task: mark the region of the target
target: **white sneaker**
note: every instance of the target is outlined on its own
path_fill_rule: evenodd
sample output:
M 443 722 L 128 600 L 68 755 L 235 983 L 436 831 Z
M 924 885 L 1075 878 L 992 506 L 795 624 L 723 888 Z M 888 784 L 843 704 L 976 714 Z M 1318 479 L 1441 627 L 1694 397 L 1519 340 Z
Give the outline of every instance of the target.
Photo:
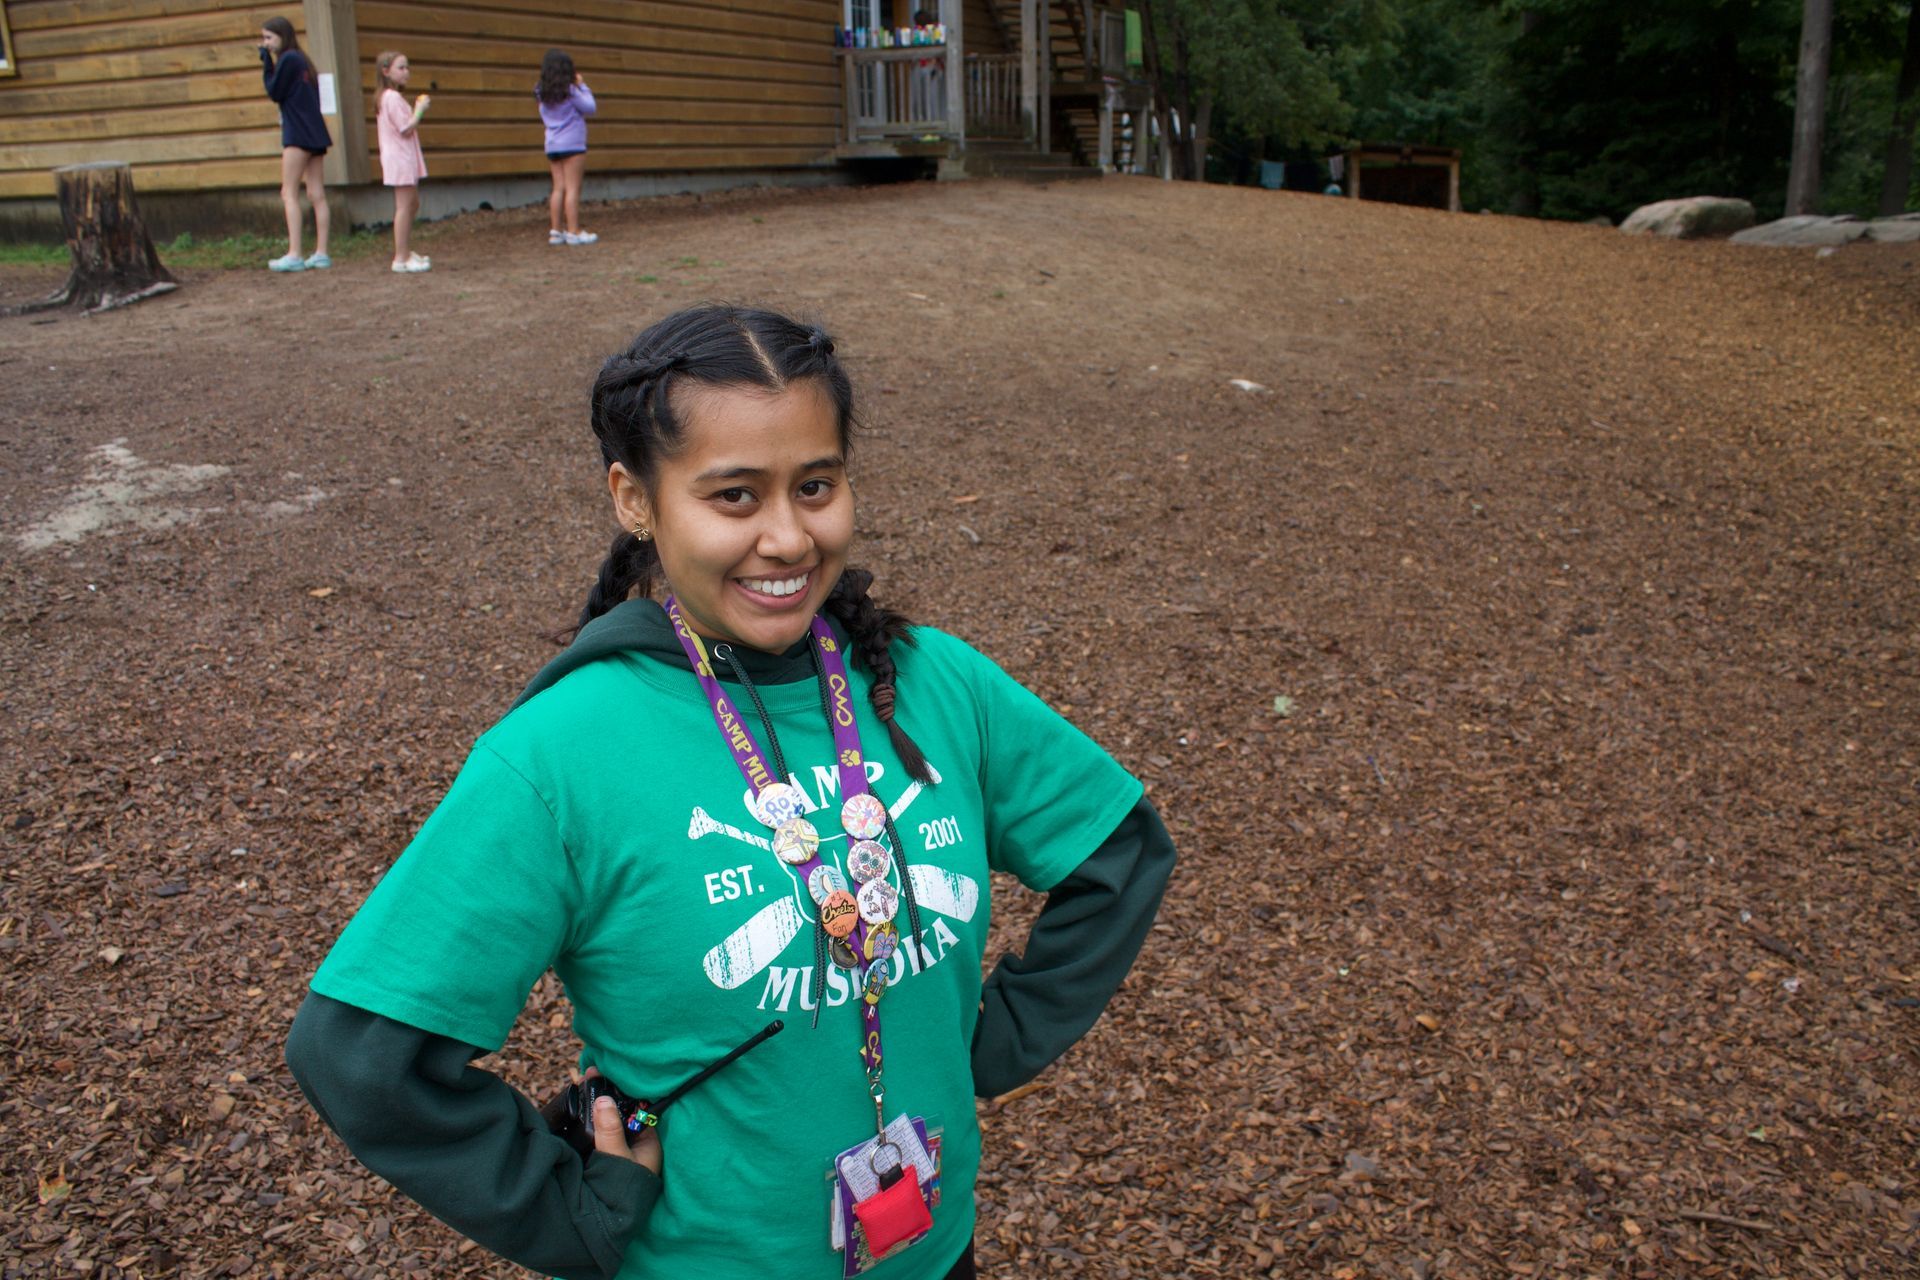
M 562 245 L 568 243 L 566 232 L 552 228 L 549 233 L 548 245 Z
M 564 233 L 564 243 L 570 245 L 583 245 L 595 243 L 599 238 L 596 233 L 588 232 Z
M 394 261 L 391 266 L 391 272 L 405 274 L 426 272 L 431 269 L 430 263 L 416 254 L 405 261 Z

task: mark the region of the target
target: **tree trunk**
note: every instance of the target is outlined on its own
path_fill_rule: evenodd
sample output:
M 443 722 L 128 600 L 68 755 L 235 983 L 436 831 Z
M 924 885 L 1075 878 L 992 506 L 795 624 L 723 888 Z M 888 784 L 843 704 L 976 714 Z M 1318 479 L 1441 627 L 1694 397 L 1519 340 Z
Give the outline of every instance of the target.
M 1207 178 L 1205 165 L 1213 104 L 1212 96 L 1203 94 L 1199 96 L 1190 142 L 1191 163 L 1194 181 L 1206 182 Z
M 1516 184 L 1509 203 L 1509 212 L 1522 217 L 1538 217 L 1541 205 L 1539 168 L 1540 162 L 1537 128 L 1532 110 L 1521 110 L 1516 115 L 1514 129 Z M 1529 42 L 1550 37 L 1539 34 L 1546 23 L 1545 15 L 1535 8 L 1521 11 L 1520 38 Z M 1350 182 L 1357 185 L 1357 171 Z
M 160 262 L 136 205 L 130 166 L 122 162 L 95 162 L 62 167 L 53 170 L 72 266 L 68 280 L 61 290 L 41 301 L 12 309 L 20 313 L 71 305 L 90 315 L 174 290 L 178 285 Z
M 1903 62 L 1895 93 L 1894 110 L 1887 141 L 1882 190 L 1878 207 L 1879 216 L 1892 216 L 1904 212 L 1912 178 L 1916 122 L 1920 124 L 1920 0 L 1911 5 Z
M 1832 0 L 1804 0 L 1795 101 L 1795 118 L 1785 212 L 1789 216 L 1815 213 L 1819 202 L 1821 155 L 1831 47 Z

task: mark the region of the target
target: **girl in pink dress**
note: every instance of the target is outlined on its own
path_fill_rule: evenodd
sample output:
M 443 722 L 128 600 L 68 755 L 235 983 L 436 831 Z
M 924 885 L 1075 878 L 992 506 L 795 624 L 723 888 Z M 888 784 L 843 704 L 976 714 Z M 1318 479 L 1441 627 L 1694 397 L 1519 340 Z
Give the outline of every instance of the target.
M 387 50 L 376 57 L 377 88 L 375 105 L 379 150 L 385 185 L 394 189 L 395 205 L 394 230 L 395 253 L 391 269 L 396 273 L 416 273 L 430 270 L 430 259 L 410 251 L 410 230 L 419 208 L 418 182 L 427 174 L 416 128 L 431 99 L 423 92 L 409 109 L 402 92 L 410 76 L 410 64 L 404 54 Z

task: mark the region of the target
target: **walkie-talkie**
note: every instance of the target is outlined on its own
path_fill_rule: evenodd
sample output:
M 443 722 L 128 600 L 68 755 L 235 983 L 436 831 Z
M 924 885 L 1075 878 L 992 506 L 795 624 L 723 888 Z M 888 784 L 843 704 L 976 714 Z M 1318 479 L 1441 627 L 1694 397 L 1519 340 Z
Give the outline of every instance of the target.
M 595 1150 L 593 1111 L 599 1097 L 611 1097 L 618 1108 L 625 1131 L 632 1136 L 657 1125 L 660 1115 L 671 1103 L 782 1029 L 785 1023 L 777 1019 L 664 1096 L 657 1105 L 631 1097 L 603 1075 L 593 1075 L 560 1090 L 539 1109 L 550 1130 L 567 1141 L 584 1162 Z

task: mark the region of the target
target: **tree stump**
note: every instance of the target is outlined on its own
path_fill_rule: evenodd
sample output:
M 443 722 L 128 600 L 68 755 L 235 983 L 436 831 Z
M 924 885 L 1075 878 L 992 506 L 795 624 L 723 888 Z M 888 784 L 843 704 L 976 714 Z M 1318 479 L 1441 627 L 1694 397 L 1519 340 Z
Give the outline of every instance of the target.
M 139 213 L 128 163 L 109 161 L 64 166 L 53 170 L 72 267 L 64 287 L 42 301 L 15 308 L 16 313 L 71 306 L 91 315 L 174 290 L 179 286 L 160 261 Z

